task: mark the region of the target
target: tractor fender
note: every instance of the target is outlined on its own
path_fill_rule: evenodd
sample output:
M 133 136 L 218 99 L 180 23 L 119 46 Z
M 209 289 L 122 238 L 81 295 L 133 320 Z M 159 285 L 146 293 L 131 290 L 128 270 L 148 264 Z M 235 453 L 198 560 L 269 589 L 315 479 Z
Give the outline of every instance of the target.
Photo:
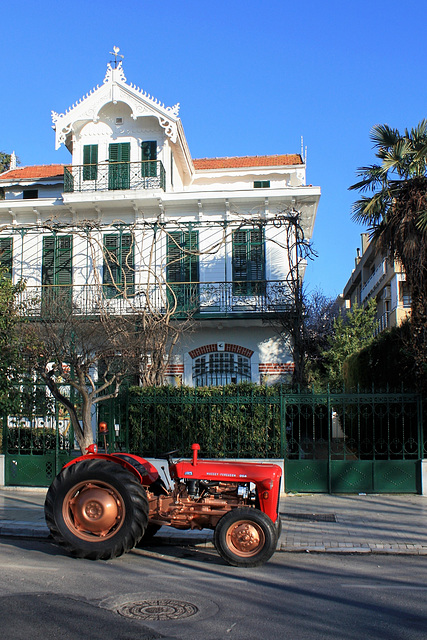
M 77 457 L 62 467 L 65 468 L 80 462 L 91 459 L 99 459 L 106 460 L 119 465 L 137 477 L 137 478 L 142 485 L 147 486 L 151 485 L 159 476 L 159 475 L 156 469 L 151 463 L 140 457 L 132 454 L 122 453 L 109 454 L 97 453 L 91 453 Z
M 145 459 L 135 454 L 118 452 L 111 455 L 119 460 L 121 464 L 122 461 L 133 466 L 138 471 L 142 478 L 142 484 L 145 486 L 149 486 L 160 477 L 158 472 L 155 466 Z

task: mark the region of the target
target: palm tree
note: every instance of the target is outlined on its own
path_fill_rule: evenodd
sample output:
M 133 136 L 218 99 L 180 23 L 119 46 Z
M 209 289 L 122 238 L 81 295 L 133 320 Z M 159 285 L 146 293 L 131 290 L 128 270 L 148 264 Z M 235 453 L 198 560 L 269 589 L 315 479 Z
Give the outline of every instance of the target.
M 403 134 L 387 125 L 377 125 L 372 128 L 370 136 L 380 163 L 358 169 L 357 175 L 361 179 L 349 188 L 365 194 L 353 204 L 353 219 L 367 227 L 378 251 L 400 261 L 404 269 L 411 297 L 411 341 L 416 364 L 417 382 L 427 384 L 427 120 L 425 119 L 409 132 L 406 128 Z

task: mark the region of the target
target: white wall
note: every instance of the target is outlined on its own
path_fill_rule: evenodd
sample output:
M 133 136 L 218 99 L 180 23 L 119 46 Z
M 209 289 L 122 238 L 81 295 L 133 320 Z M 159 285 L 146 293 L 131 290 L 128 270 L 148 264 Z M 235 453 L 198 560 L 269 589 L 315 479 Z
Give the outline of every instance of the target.
M 265 362 L 284 363 L 292 361 L 292 356 L 282 339 L 274 335 L 274 330 L 269 326 L 256 326 L 248 319 L 244 324 L 220 319 L 215 324 L 211 323 L 206 328 L 200 326 L 189 334 L 183 336 L 180 343 L 175 352 L 184 365 L 184 375 L 183 384 L 193 386 L 192 375 L 193 360 L 188 352 L 200 347 L 223 342 L 246 348 L 254 351 L 251 360 L 251 382 L 260 383 L 259 364 Z

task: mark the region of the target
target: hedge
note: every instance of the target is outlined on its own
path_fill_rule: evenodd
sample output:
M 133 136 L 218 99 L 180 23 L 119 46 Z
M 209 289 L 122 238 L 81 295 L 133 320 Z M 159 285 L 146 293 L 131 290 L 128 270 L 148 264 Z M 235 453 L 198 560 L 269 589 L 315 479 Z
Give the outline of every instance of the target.
M 132 452 L 154 456 L 170 451 L 178 449 L 181 455 L 191 455 L 191 443 L 198 442 L 201 446 L 201 455 L 208 457 L 279 457 L 281 436 L 280 429 L 280 407 L 277 401 L 277 389 L 242 383 L 238 385 L 233 384 L 222 387 L 170 387 L 150 388 L 130 387 L 129 392 L 129 447 Z M 275 402 L 271 402 L 274 396 Z

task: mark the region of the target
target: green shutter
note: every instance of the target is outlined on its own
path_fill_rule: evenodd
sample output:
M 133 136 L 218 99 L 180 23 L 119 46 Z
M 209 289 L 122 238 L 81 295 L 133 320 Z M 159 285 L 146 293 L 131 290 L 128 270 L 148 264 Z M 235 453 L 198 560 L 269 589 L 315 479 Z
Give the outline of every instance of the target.
M 233 235 L 232 259 L 233 275 L 233 294 L 243 294 L 247 292 L 247 286 L 246 282 L 248 278 L 247 265 L 247 252 L 246 231 L 236 231 Z
M 67 285 L 72 284 L 72 236 L 51 236 L 43 238 L 42 285 Z
M 119 144 L 117 143 L 111 143 L 109 146 L 109 162 L 118 162 L 119 148 Z
M 43 245 L 42 268 L 42 285 L 54 285 L 55 273 L 55 237 L 53 236 L 43 238 Z
M 198 244 L 198 231 L 185 232 L 177 231 L 169 233 L 167 240 L 167 282 L 173 285 L 177 285 L 171 287 L 175 296 L 170 296 L 171 305 L 175 303 L 174 297 L 176 297 L 177 307 L 177 311 L 184 311 L 195 310 L 199 303 L 199 267 Z
M 130 143 L 111 143 L 109 146 L 109 189 L 114 190 L 121 189 L 121 190 L 130 188 Z
M 116 295 L 117 291 L 113 284 L 119 285 L 119 264 L 118 260 L 119 246 L 119 236 L 110 234 L 108 235 L 104 235 L 104 254 L 103 277 L 104 291 L 106 297 L 110 298 Z
M 60 312 L 64 310 L 69 311 L 72 299 L 72 256 L 72 236 L 50 236 L 43 238 L 42 277 L 43 292 L 42 301 L 46 311 L 50 313 Z
M 122 284 L 127 296 L 132 295 L 134 292 L 135 272 L 134 261 L 134 240 L 132 234 L 126 233 L 121 235 L 121 254 Z
M 171 283 L 176 282 L 198 282 L 199 278 L 198 234 L 198 231 L 184 232 L 172 232 L 168 235 L 167 246 L 167 281 Z
M 13 243 L 12 238 L 6 237 L 8 238 L 0 238 L 0 268 L 5 269 L 7 277 L 11 278 L 12 274 L 12 255 Z
M 265 288 L 264 280 L 265 276 L 264 266 L 265 264 L 263 235 L 260 229 L 253 230 L 242 230 L 236 231 L 233 235 L 232 261 L 233 273 L 233 293 L 236 295 L 248 295 L 261 293 Z
M 60 285 L 68 285 L 72 284 L 72 253 L 71 248 L 72 244 L 72 240 L 71 236 L 58 236 L 56 239 L 57 262 L 56 271 L 56 279 L 55 284 Z
M 83 149 L 83 180 L 97 180 L 98 149 L 98 145 L 85 145 Z
M 130 143 L 128 142 L 126 143 L 111 143 L 109 146 L 109 162 L 130 162 Z
M 142 152 L 142 165 L 141 169 L 142 173 L 142 177 L 157 177 L 157 141 L 143 141 L 141 146 Z
M 120 296 L 124 294 L 128 296 L 134 294 L 134 249 L 133 236 L 127 232 L 122 234 L 110 234 L 104 235 L 104 257 L 103 280 L 105 296 L 109 298 Z
M 259 281 L 264 280 L 264 247 L 262 235 L 262 230 L 254 230 L 249 232 L 248 263 L 248 279 L 251 281 Z
M 167 238 L 167 280 L 169 283 L 182 282 L 181 277 L 181 232 L 171 232 Z

